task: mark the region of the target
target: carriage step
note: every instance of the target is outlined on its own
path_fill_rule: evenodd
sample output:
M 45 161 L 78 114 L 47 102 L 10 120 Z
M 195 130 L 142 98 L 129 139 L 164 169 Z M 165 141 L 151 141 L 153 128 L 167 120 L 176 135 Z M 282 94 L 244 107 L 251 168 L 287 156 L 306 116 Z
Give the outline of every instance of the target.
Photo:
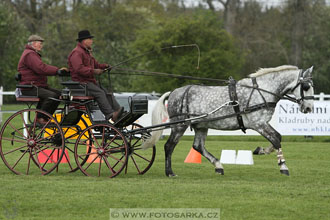
M 45 125 L 46 124 L 34 123 L 36 124 L 33 123 L 31 124 L 27 124 L 26 127 L 30 128 L 35 126 L 43 128 Z M 51 122 L 52 123 L 47 124 L 46 128 L 50 128 L 57 127 L 57 125 L 56 124 Z

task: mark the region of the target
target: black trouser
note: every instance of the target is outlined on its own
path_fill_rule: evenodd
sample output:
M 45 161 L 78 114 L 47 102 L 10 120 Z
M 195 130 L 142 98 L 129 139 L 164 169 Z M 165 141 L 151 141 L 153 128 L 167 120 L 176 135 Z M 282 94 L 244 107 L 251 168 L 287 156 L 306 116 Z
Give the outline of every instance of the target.
M 87 82 L 87 87 L 88 93 L 89 95 L 94 97 L 94 98 L 98 104 L 101 111 L 105 116 L 106 120 L 109 120 L 112 116 L 113 112 L 119 110 L 120 106 L 112 93 L 109 92 L 104 88 L 93 83 L 89 82 L 88 84 Z
M 54 115 L 53 114 L 57 108 L 60 102 L 50 99 L 48 98 L 56 98 L 58 99 L 61 94 L 61 92 L 55 89 L 47 87 L 48 88 L 38 87 L 38 96 L 40 99 L 40 101 L 38 103 L 36 108 L 47 112 L 52 115 Z M 32 96 L 36 96 L 37 94 L 37 88 L 32 88 L 34 89 L 25 90 L 21 90 L 21 91 L 23 95 Z M 38 116 L 42 117 L 41 115 Z M 45 118 L 46 120 L 48 119 L 46 118 Z

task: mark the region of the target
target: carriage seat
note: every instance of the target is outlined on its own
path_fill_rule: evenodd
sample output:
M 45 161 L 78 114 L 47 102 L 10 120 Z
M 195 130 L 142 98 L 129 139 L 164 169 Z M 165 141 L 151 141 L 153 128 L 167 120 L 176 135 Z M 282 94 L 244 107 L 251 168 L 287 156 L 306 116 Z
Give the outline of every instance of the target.
M 22 102 L 39 102 L 40 100 L 40 98 L 38 98 L 38 87 L 34 85 L 22 85 L 18 84 L 17 83 L 15 92 L 16 100 Z M 27 96 L 22 94 L 21 89 L 31 89 L 33 88 L 37 88 L 37 95 L 35 96 Z M 19 72 L 15 74 L 15 80 L 19 82 L 21 81 L 21 72 L 20 74 Z
M 71 96 L 72 98 L 72 100 L 83 101 L 92 100 L 95 98 L 87 95 L 87 89 L 86 84 L 83 84 L 75 81 L 69 80 L 70 81 L 61 82 L 62 85 L 66 87 L 62 90 L 62 93 L 61 98 L 63 99 L 67 99 L 67 96 Z
M 62 94 L 60 98 L 64 99 L 68 99 L 68 96 L 71 96 L 72 100 L 81 101 L 85 101 L 92 100 L 95 98 L 91 96 L 88 96 L 86 84 L 85 84 L 70 80 L 64 81 L 64 78 L 67 78 L 71 76 L 69 72 L 63 70 L 59 72 L 59 76 L 61 77 L 61 85 L 65 86 L 66 87 L 62 90 Z

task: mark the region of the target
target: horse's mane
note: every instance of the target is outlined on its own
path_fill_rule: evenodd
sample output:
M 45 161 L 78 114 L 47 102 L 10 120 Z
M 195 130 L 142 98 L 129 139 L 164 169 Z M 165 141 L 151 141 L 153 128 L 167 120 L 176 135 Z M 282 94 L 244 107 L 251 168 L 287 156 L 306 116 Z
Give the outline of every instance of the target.
M 261 68 L 256 72 L 249 75 L 249 77 L 256 77 L 270 73 L 275 72 L 279 72 L 287 70 L 297 70 L 298 68 L 298 67 L 290 65 L 284 65 L 280 66 L 272 68 Z

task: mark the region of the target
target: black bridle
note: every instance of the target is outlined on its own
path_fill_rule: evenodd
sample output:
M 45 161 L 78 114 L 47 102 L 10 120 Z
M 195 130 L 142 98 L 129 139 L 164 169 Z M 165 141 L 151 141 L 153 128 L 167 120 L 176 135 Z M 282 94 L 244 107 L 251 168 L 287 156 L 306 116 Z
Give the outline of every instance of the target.
M 243 87 L 252 88 L 253 90 L 257 90 L 260 94 L 260 91 L 270 94 L 278 98 L 279 99 L 285 99 L 296 103 L 299 104 L 305 100 L 313 100 L 315 96 L 306 96 L 305 97 L 304 92 L 309 90 L 313 85 L 312 77 L 304 77 L 303 74 L 303 70 L 300 70 L 299 76 L 297 82 L 297 83 L 292 89 L 285 91 L 281 94 L 280 95 L 269 91 L 265 89 L 260 88 L 257 84 L 253 78 L 255 77 L 251 78 L 253 82 L 253 86 L 245 85 L 238 85 Z M 299 85 L 300 87 L 300 98 L 296 98 L 288 95 L 288 93 L 293 93 L 293 92 Z M 249 100 L 252 97 L 250 96 Z M 264 101 L 266 100 L 263 97 Z
M 297 84 L 290 90 L 291 94 L 299 85 L 300 87 L 300 97 L 299 99 L 295 99 L 295 102 L 299 104 L 305 100 L 313 100 L 314 98 L 314 96 L 305 96 L 304 93 L 305 92 L 309 90 L 313 85 L 312 77 L 304 77 L 303 74 L 303 70 L 301 70 L 299 74 L 298 81 L 297 79 Z

